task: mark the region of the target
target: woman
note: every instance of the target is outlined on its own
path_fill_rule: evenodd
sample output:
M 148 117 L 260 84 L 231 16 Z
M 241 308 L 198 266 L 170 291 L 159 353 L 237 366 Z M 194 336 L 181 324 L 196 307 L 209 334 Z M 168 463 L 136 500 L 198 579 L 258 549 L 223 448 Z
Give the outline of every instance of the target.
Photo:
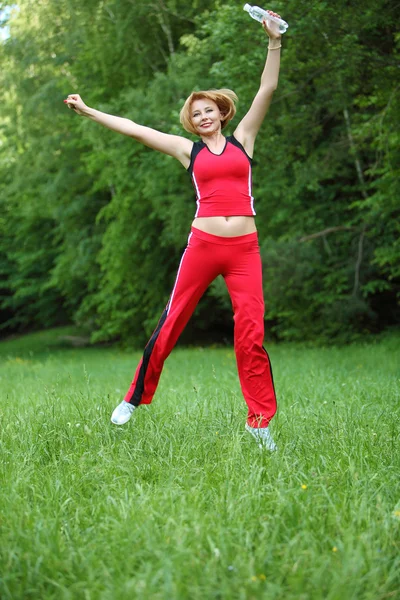
M 212 281 L 221 273 L 224 277 L 231 297 L 234 313 L 234 343 L 241 388 L 248 407 L 247 429 L 258 441 L 261 447 L 271 450 L 277 449 L 267 426 L 276 412 L 276 400 L 269 358 L 263 346 L 264 328 L 264 308 L 261 266 L 251 189 L 251 160 L 256 137 L 268 109 L 278 82 L 280 59 L 281 38 L 277 25 L 271 21 L 263 21 L 263 28 L 269 37 L 268 54 L 259 89 L 249 111 L 240 122 L 232 136 L 225 138 L 221 131 L 234 116 L 236 95 L 230 90 L 210 90 L 206 92 L 193 92 L 186 102 L 181 112 L 181 122 L 186 130 L 199 136 L 201 141 L 195 143 L 183 137 L 165 134 L 126 119 L 106 114 L 86 106 L 78 94 L 71 94 L 64 102 L 79 115 L 85 116 L 112 130 L 129 136 L 154 149 L 174 157 L 190 172 L 196 192 L 197 209 L 186 249 L 182 257 L 172 294 L 159 322 L 146 347 L 129 390 L 124 399 L 113 412 L 111 422 L 121 425 L 128 421 L 137 405 L 150 403 L 154 395 L 164 363 L 193 312 L 199 300 Z M 271 11 L 267 11 L 274 16 L 280 16 Z

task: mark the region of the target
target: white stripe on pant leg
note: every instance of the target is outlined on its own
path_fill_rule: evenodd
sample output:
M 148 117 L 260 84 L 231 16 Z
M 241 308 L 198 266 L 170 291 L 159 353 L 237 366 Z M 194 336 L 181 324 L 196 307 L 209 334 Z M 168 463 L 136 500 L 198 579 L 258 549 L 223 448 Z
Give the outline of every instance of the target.
M 168 314 L 172 305 L 172 303 L 179 277 L 184 258 L 187 251 L 187 247 L 182 256 L 179 266 L 174 286 L 169 302 L 167 308 L 167 314 Z M 192 232 L 189 234 L 187 246 L 189 246 L 190 240 L 193 234 Z

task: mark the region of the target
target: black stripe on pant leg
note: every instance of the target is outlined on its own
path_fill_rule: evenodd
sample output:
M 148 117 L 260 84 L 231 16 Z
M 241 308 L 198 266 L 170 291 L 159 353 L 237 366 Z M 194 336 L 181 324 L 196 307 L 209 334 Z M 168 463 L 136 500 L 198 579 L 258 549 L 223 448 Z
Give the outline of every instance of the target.
M 267 356 L 269 365 L 269 369 L 271 377 L 272 384 L 276 402 L 277 404 L 276 392 L 274 382 L 273 374 L 272 369 L 272 365 L 267 351 L 264 346 L 262 347 Z
M 157 326 L 152 335 L 148 343 L 145 348 L 143 355 L 143 359 L 136 384 L 135 390 L 130 401 L 130 403 L 137 407 L 140 404 L 144 389 L 144 382 L 146 373 L 153 349 L 162 327 L 166 319 L 168 312 L 167 314 L 167 307 L 162 314 Z

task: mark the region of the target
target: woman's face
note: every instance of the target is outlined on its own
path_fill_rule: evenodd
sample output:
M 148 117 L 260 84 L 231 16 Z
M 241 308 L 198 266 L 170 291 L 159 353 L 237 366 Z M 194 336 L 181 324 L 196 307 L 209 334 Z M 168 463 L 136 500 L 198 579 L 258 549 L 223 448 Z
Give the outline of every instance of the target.
M 205 98 L 194 101 L 191 106 L 191 121 L 200 136 L 207 136 L 215 133 L 221 130 L 221 121 L 223 117 L 217 105 L 214 101 Z

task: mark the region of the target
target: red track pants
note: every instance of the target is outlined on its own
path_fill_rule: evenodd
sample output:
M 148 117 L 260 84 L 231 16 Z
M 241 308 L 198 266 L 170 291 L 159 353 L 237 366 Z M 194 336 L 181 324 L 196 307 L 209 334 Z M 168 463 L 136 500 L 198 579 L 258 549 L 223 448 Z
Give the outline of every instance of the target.
M 257 233 L 234 237 L 222 237 L 209 234 L 192 227 L 187 246 L 183 254 L 171 296 L 156 328 L 146 346 L 125 400 L 136 406 L 150 403 L 155 393 L 164 363 L 194 311 L 197 304 L 211 282 L 220 274 L 224 277 L 232 302 L 234 314 L 234 345 L 241 387 L 248 409 L 247 423 L 253 427 L 266 427 L 276 412 L 276 399 L 268 354 L 263 347 L 264 329 L 264 305 L 262 285 L 262 272 Z

